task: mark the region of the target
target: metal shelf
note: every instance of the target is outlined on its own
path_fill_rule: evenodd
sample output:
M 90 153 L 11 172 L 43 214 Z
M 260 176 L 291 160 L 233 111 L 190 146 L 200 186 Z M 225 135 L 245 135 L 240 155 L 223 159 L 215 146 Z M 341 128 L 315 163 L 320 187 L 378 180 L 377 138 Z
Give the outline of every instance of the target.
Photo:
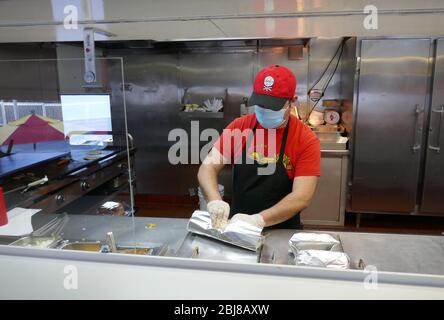
M 182 111 L 178 113 L 181 118 L 189 119 L 200 118 L 224 118 L 224 113 L 222 112 L 189 112 Z

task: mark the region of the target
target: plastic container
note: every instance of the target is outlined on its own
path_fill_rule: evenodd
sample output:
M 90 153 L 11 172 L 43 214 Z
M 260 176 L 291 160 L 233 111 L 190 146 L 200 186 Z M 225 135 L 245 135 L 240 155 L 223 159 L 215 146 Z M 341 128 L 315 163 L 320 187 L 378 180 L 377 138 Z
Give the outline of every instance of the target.
M 207 208 L 207 203 L 204 195 L 200 187 L 198 187 L 199 206 L 199 209 L 202 211 L 208 211 Z M 224 195 L 224 186 L 219 184 L 218 186 L 219 188 L 219 192 L 222 198 Z

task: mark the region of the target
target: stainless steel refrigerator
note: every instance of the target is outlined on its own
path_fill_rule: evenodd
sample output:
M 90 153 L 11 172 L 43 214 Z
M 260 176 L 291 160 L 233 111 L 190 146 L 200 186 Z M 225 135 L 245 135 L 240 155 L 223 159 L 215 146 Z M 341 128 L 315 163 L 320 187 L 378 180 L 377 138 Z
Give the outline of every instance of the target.
M 354 125 L 351 149 L 352 165 L 349 186 L 348 211 L 362 213 L 380 213 L 426 215 L 444 215 L 444 43 L 444 39 L 362 39 L 358 42 L 354 105 Z

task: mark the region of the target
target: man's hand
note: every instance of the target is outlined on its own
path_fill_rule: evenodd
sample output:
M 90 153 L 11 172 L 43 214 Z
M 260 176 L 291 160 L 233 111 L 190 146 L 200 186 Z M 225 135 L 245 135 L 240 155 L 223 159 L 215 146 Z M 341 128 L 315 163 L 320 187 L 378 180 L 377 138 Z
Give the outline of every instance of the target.
M 261 229 L 265 227 L 265 222 L 261 214 L 255 214 L 251 215 L 238 213 L 239 214 L 234 215 L 229 223 L 233 223 L 237 221 L 243 221 Z
M 219 192 L 217 178 L 224 165 L 224 158 L 214 147 L 211 152 L 207 156 L 199 169 L 198 178 L 200 186 L 204 193 L 206 200 L 208 201 L 207 208 L 211 218 L 212 227 L 215 228 L 223 229 L 227 223 L 230 210 L 229 204 L 223 201 Z
M 230 211 L 230 207 L 228 203 L 222 200 L 215 200 L 208 202 L 207 207 L 209 213 L 210 213 L 212 228 L 221 229 L 223 229 L 226 225 L 227 224 Z

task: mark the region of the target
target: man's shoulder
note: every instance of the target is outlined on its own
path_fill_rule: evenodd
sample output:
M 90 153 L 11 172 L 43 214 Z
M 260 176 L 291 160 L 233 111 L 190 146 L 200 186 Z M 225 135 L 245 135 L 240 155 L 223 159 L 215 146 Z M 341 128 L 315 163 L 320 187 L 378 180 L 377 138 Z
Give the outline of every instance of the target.
M 316 136 L 309 126 L 308 126 L 305 124 L 295 116 L 294 115 L 290 115 L 291 119 L 291 125 L 292 129 L 291 131 L 298 134 L 309 135 L 311 135 Z
M 299 143 L 300 144 L 304 144 L 317 143 L 318 139 L 317 135 L 312 131 L 310 127 L 305 124 L 296 117 L 292 115 L 291 116 L 291 124 L 293 128 L 292 133 L 293 137 L 292 138 L 296 139 Z

